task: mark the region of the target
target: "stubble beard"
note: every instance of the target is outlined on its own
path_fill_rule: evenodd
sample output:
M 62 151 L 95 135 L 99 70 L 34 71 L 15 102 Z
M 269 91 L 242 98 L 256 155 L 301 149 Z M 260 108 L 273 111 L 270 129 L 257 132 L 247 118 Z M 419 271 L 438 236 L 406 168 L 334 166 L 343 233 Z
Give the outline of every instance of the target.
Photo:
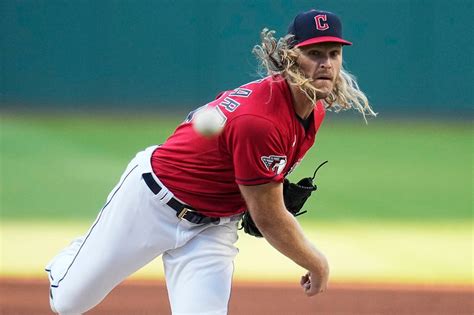
M 334 83 L 330 83 L 332 84 L 329 86 L 326 84 L 325 84 L 322 86 L 316 82 L 315 81 L 313 85 L 317 90 L 317 99 L 320 100 L 325 99 L 330 95 L 333 90 L 334 86 Z

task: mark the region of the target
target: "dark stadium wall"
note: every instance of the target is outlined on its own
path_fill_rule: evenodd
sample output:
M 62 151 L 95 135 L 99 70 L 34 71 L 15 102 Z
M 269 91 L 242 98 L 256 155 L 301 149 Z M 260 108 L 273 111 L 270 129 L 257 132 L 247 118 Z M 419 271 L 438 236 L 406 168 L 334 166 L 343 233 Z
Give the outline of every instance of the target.
M 258 77 L 255 60 L 251 53 L 251 47 L 259 41 L 259 32 L 265 26 L 276 30 L 278 35 L 284 35 L 288 24 L 294 15 L 315 5 L 338 14 L 344 19 L 344 36 L 355 44 L 344 51 L 346 67 L 358 77 L 361 86 L 378 112 L 419 113 L 444 113 L 462 115 L 469 113 L 472 106 L 473 61 L 472 24 L 473 1 L 467 0 L 442 1 L 438 0 L 295 1 L 279 0 L 239 1 L 206 0 L 194 1 L 149 0 L 137 1 L 64 1 L 0 1 L 1 21 L 1 60 L 0 95 L 3 107 L 25 106 L 35 109 L 48 105 L 61 109 L 91 109 L 110 106 L 130 110 L 137 108 L 158 108 L 179 106 L 185 110 L 197 107 L 214 97 L 221 90 L 234 87 Z

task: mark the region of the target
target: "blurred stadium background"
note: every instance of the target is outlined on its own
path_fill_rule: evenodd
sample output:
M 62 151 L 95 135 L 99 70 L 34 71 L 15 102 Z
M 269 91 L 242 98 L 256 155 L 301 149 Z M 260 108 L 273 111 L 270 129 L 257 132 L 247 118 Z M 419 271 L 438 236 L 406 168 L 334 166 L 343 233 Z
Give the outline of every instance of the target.
M 345 66 L 357 76 L 379 117 L 366 124 L 356 112 L 330 113 L 318 135 L 317 143 L 291 178 L 295 180 L 310 175 L 320 161 L 330 160 L 318 175 L 320 189 L 307 206 L 310 213 L 300 218 L 309 236 L 330 257 L 334 282 L 450 284 L 472 285 L 472 226 L 472 157 L 473 53 L 472 0 L 415 0 L 409 1 L 382 0 L 300 1 L 269 0 L 249 1 L 214 0 L 146 1 L 105 0 L 99 1 L 7 1 L 0 1 L 0 26 L 1 167 L 0 171 L 1 239 L 0 277 L 43 277 L 42 269 L 49 259 L 72 238 L 85 232 L 130 158 L 145 146 L 163 142 L 189 111 L 206 103 L 222 90 L 259 78 L 251 48 L 259 42 L 259 32 L 264 26 L 276 30 L 278 36 L 284 35 L 291 18 L 300 11 L 316 6 L 340 14 L 344 24 L 344 36 L 355 43 L 344 50 Z M 260 240 L 253 240 L 241 234 L 241 253 L 237 262 L 236 279 L 295 280 L 300 270 Z M 160 278 L 162 270 L 157 262 L 135 277 Z M 257 254 L 269 258 L 257 266 L 249 260 Z

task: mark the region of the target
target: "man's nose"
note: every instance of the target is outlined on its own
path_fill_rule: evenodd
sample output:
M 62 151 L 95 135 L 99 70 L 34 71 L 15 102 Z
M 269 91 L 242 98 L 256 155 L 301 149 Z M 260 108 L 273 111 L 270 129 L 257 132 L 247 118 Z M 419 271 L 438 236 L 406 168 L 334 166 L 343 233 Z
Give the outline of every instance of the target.
M 329 56 L 325 57 L 324 56 L 321 60 L 320 65 L 321 68 L 330 68 L 332 67 Z

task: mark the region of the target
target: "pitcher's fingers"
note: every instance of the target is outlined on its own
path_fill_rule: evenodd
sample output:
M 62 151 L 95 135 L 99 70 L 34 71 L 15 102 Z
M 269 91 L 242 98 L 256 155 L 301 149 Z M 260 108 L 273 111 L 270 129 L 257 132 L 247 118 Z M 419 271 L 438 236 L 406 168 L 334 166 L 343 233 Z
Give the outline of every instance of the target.
M 304 285 L 307 281 L 308 280 L 306 276 L 302 276 L 300 282 L 301 285 Z

